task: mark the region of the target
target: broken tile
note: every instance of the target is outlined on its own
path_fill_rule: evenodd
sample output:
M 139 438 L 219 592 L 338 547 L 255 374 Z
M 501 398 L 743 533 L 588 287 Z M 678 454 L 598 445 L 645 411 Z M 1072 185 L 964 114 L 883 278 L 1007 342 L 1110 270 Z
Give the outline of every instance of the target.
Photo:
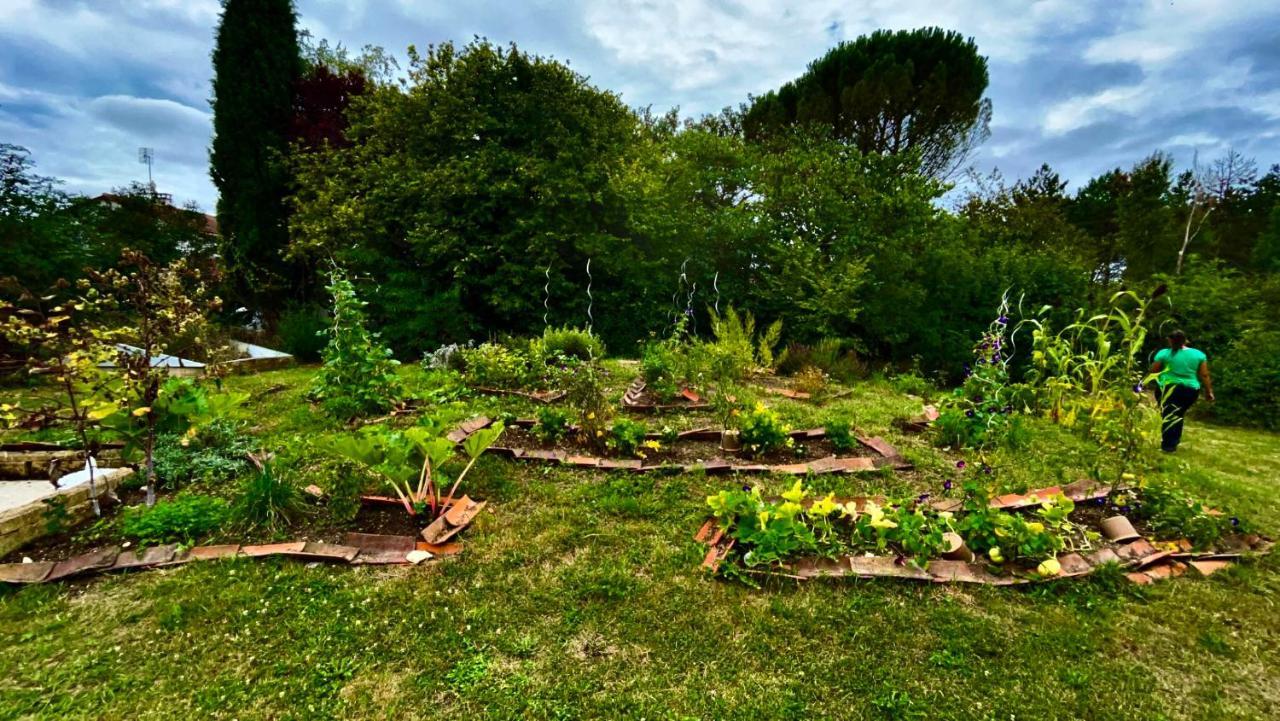
M 806 475 L 809 471 L 809 465 L 806 463 L 788 464 L 770 466 L 770 471 L 776 473 L 795 475 Z
M 680 393 L 682 397 L 693 403 L 700 403 L 702 399 L 701 396 L 691 389 L 687 388 L 683 388 Z
M 323 499 L 325 495 L 324 490 L 317 485 L 313 484 L 307 486 L 303 489 L 304 493 L 315 499 Z
M 1061 567 L 1061 574 L 1067 576 L 1073 576 L 1082 575 L 1091 571 L 1092 569 L 1091 565 L 1078 553 L 1069 553 L 1058 556 L 1058 560 Z
M 346 533 L 343 544 L 359 548 L 359 554 L 352 560 L 352 564 L 397 564 L 405 562 L 405 556 L 416 548 L 414 538 L 410 536 L 356 533 Z
M 1116 548 L 1116 552 L 1121 559 L 1128 560 L 1138 560 L 1157 553 L 1156 549 L 1145 539 L 1140 538 L 1129 543 L 1121 545 Z
M 1121 559 L 1110 547 L 1102 547 L 1084 557 L 1089 564 L 1095 567 L 1109 563 L 1118 563 Z
M 559 462 L 566 458 L 566 454 L 562 451 L 555 450 L 525 449 L 521 457 L 523 459 L 532 459 Z
M 340 561 L 350 563 L 360 552 L 359 547 L 318 542 L 306 542 L 300 552 L 291 554 L 299 557 Z
M 415 549 L 406 554 L 405 561 L 413 565 L 417 565 L 432 558 L 433 554 L 428 551 Z
M 1195 560 L 1189 561 L 1189 565 L 1202 576 L 1208 576 L 1231 565 L 1231 561 L 1223 560 L 1208 559 L 1206 560 Z
M 190 549 L 190 556 L 192 560 L 211 560 L 232 557 L 239 554 L 241 547 L 237 544 L 226 544 L 222 545 L 201 546 Z
M 708 540 L 717 527 L 717 523 L 716 519 L 712 518 L 706 520 L 693 537 L 695 541 L 702 542 L 709 542 Z
M 39 583 L 46 579 L 56 564 L 52 562 L 46 562 L 0 564 L 0 583 L 21 584 Z
M 480 416 L 464 422 L 459 426 L 459 430 L 464 431 L 468 436 L 491 425 L 494 422 L 486 416 Z
M 863 445 L 884 457 L 891 458 L 900 456 L 899 451 L 893 446 L 879 436 L 867 438 L 858 437 L 858 441 Z
M 177 544 L 169 544 L 142 549 L 127 549 L 120 552 L 112 566 L 112 570 L 119 570 L 149 567 L 168 563 L 172 561 L 177 551 Z
M 305 546 L 305 542 L 298 541 L 279 543 L 243 546 L 240 552 L 249 557 L 261 557 L 273 555 L 294 555 L 302 552 Z
M 599 466 L 601 459 L 595 457 L 585 456 L 571 455 L 566 458 L 564 462 L 569 465 L 584 468 L 594 468 Z
M 720 441 L 721 436 L 721 431 L 710 427 L 701 427 L 680 432 L 676 435 L 680 440 Z
M 51 581 L 100 570 L 111 567 L 114 563 L 120 550 L 116 545 L 90 552 L 56 563 L 44 580 Z
M 421 532 L 422 539 L 430 543 L 442 543 L 455 535 L 465 528 L 485 506 L 486 502 L 476 502 L 464 495 L 458 502 L 454 504 L 443 514 L 434 521 Z
M 598 464 L 598 468 L 608 470 L 638 470 L 642 468 L 642 461 L 638 459 L 601 459 Z
M 491 446 L 484 452 L 497 456 L 503 456 L 511 458 L 515 458 L 514 449 L 503 446 Z
M 886 556 L 850 556 L 848 560 L 851 572 L 856 575 L 875 577 L 887 577 L 926 580 L 933 581 L 933 576 L 927 571 L 908 563 L 897 563 L 895 558 Z
M 804 558 L 791 565 L 789 571 L 796 577 L 805 579 L 825 577 L 840 577 L 848 575 L 851 571 L 849 564 L 843 559 L 819 558 Z
M 463 544 L 457 542 L 453 542 L 441 544 L 434 544 L 420 541 L 415 544 L 415 550 L 420 550 L 427 551 L 438 557 L 455 555 L 461 553 L 463 549 Z
M 763 464 L 746 464 L 742 465 L 732 465 L 732 471 L 736 473 L 766 473 L 771 471 L 771 467 Z
M 1149 585 L 1155 582 L 1151 576 L 1144 572 L 1131 572 L 1124 575 L 1128 580 L 1137 585 Z

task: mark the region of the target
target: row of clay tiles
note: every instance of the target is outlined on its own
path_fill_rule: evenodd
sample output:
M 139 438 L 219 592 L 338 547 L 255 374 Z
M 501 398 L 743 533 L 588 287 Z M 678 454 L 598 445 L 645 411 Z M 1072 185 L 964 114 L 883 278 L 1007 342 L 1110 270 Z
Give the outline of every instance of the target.
M 354 533 L 347 533 L 342 544 L 305 541 L 297 541 L 259 545 L 221 544 L 182 549 L 173 544 L 131 550 L 113 546 L 93 551 L 61 561 L 0 564 L 0 583 L 25 584 L 57 581 L 75 577 L 118 571 L 163 568 L 192 562 L 234 557 L 260 558 L 278 556 L 314 561 L 340 562 L 352 565 L 372 565 L 415 564 L 434 557 L 454 555 L 462 551 L 462 543 L 429 544 L 407 536 Z
M 1141 538 L 1113 547 L 1102 547 L 1088 554 L 1070 552 L 1056 556 L 1062 572 L 1052 578 L 1030 573 L 1010 563 L 1000 566 L 1002 573 L 991 573 L 992 563 L 939 559 L 931 560 L 925 569 L 893 556 L 846 556 L 838 558 L 806 558 L 774 570 L 747 571 L 753 573 L 803 580 L 826 577 L 900 578 L 941 583 L 972 583 L 1000 586 L 1016 585 L 1086 575 L 1108 562 L 1132 569 L 1127 575 L 1130 581 L 1146 585 L 1165 578 L 1182 576 L 1189 567 L 1206 576 L 1223 568 L 1247 552 L 1266 553 L 1272 542 L 1252 534 L 1242 538 L 1239 550 L 1224 552 L 1192 552 L 1190 542 L 1184 539 L 1173 543 L 1161 544 L 1162 549 Z M 737 542 L 717 528 L 714 520 L 708 520 L 693 538 L 710 546 L 701 566 L 712 572 L 717 571 Z
M 700 471 L 710 474 L 735 472 L 742 473 L 776 473 L 798 475 L 859 472 L 891 467 L 895 470 L 906 470 L 912 467 L 894 447 L 880 437 L 858 438 L 863 445 L 877 453 L 875 457 L 842 458 L 831 456 L 803 463 L 787 464 L 735 464 L 721 458 L 695 464 L 666 464 L 645 466 L 641 459 L 611 459 L 571 454 L 555 450 L 526 449 L 497 446 L 489 447 L 488 452 L 523 461 L 542 461 L 586 468 L 672 473 Z M 477 431 L 486 428 L 494 422 L 490 419 L 482 416 L 465 422 L 445 436 L 449 440 L 459 445 Z M 680 432 L 677 438 L 685 440 L 719 441 L 721 432 L 711 428 L 699 428 Z M 826 436 L 825 427 L 793 431 L 789 435 L 796 439 L 820 439 Z M 538 423 L 535 419 L 517 419 L 511 425 L 529 429 Z M 647 433 L 646 439 L 661 440 L 661 434 Z

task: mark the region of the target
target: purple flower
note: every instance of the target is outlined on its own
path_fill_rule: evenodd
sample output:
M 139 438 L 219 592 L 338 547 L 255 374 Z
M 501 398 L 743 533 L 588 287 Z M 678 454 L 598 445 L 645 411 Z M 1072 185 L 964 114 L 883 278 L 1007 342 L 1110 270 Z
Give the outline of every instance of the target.
M 1012 405 L 1013 404 L 1008 404 L 1004 407 L 1003 412 L 1006 413 L 1012 413 L 1014 409 Z
M 1139 394 L 1144 391 L 1144 386 L 1142 383 L 1138 383 L 1133 386 L 1133 391 Z
M 982 469 L 983 474 L 991 475 L 993 471 L 992 467 L 986 464 L 983 464 Z
M 951 480 L 944 481 L 943 487 L 944 491 L 949 491 L 953 489 L 953 484 Z
M 971 409 L 965 412 L 966 417 L 967 417 L 971 418 L 975 416 L 975 412 Z
M 927 493 L 922 493 L 917 499 L 917 504 L 924 503 L 931 495 Z
M 899 555 L 895 557 L 894 562 L 896 566 L 905 566 L 906 562 L 906 557 Z
M 1120 508 L 1121 513 L 1128 513 L 1130 509 L 1129 505 L 1125 505 Z
M 1237 526 L 1239 525 L 1239 521 L 1238 517 L 1233 517 L 1229 520 L 1233 526 Z
M 748 484 L 744 484 L 741 489 L 745 492 L 750 492 L 752 487 Z
M 997 318 L 997 323 L 1000 325 L 1006 325 L 1008 321 L 1007 316 L 1002 315 Z
M 982 358 L 980 357 L 976 359 L 976 364 L 979 365 L 983 365 L 986 361 Z
M 963 460 L 961 460 L 956 462 L 956 468 L 960 469 L 964 469 L 966 466 L 966 462 Z
M 1096 499 L 1095 500 L 1095 504 L 1101 506 L 1101 505 L 1105 505 L 1106 501 L 1106 499 L 1101 497 Z

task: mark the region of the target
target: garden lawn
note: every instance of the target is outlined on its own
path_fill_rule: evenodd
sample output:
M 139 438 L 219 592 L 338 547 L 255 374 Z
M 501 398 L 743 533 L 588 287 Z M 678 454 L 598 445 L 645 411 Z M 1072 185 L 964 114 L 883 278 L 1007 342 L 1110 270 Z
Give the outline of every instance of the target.
M 1207 579 L 1186 577 L 1139 590 L 1113 574 L 1022 589 L 925 585 L 895 581 L 772 582 L 759 589 L 708 577 L 698 567 L 705 549 L 690 538 L 705 516 L 705 495 L 742 479 L 703 476 L 605 475 L 484 458 L 467 490 L 491 503 L 464 535 L 462 556 L 420 568 L 313 567 L 285 560 L 206 562 L 172 569 L 0 591 L 0 718 L 116 719 L 258 718 L 588 718 L 1275 719 L 1280 708 L 1280 560 L 1275 555 L 1236 566 Z M 1161 459 L 1160 473 L 1275 535 L 1280 528 L 1280 435 L 1192 424 L 1179 455 Z M 893 417 L 919 411 L 920 402 L 883 381 L 869 381 L 826 408 L 761 395 L 796 425 L 820 424 L 836 408 L 867 433 L 887 436 L 918 466 L 909 474 L 814 479 L 816 487 L 841 492 L 939 492 L 957 457 L 891 430 Z M 334 465 L 298 457 L 297 447 L 319 456 L 327 436 L 345 432 L 302 400 L 313 369 L 300 368 L 229 379 L 227 385 L 255 396 L 240 412 L 267 447 L 292 447 L 297 481 L 334 472 Z M 1033 423 L 1032 445 L 998 472 L 1044 485 L 1077 479 L 1089 448 L 1058 429 Z M 450 421 L 505 407 L 530 412 L 518 399 L 480 397 L 435 408 Z M 404 370 L 411 387 L 422 382 L 417 369 Z M 791 479 L 763 480 L 776 491 Z M 619 390 L 629 375 L 615 366 Z

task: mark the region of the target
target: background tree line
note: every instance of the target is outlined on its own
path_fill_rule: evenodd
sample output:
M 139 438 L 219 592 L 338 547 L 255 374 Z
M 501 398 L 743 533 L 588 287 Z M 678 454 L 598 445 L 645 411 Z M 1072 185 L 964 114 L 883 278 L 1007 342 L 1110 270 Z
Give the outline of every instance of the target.
M 221 189 L 219 254 L 229 274 L 231 304 L 253 308 L 292 350 L 311 353 L 325 312 L 316 299 L 319 271 L 334 263 L 347 269 L 369 303 L 369 317 L 397 353 L 408 359 L 451 341 L 540 333 L 544 325 L 590 325 L 616 354 L 630 354 L 644 337 L 669 332 L 677 315 L 690 308 L 695 329 L 707 328 L 707 307 L 735 305 L 766 321 L 781 319 L 790 343 L 835 338 L 873 364 L 908 365 L 954 380 L 1006 288 L 1029 309 L 1047 306 L 1060 324 L 1120 288 L 1170 287 L 1171 306 L 1157 322 L 1184 327 L 1219 367 L 1222 412 L 1234 420 L 1280 424 L 1280 399 L 1268 387 L 1280 368 L 1267 350 L 1280 340 L 1280 168 L 1264 171 L 1234 154 L 1179 174 L 1163 154 L 1094 177 L 1075 192 L 1047 165 L 1029 178 L 970 177 L 968 194 L 945 208 L 951 178 L 988 131 L 987 66 L 971 39 L 936 29 L 877 33 L 834 47 L 793 83 L 715 115 L 692 119 L 633 108 L 557 61 L 480 40 L 410 50 L 404 73 L 376 47 L 355 56 L 293 33 L 294 14 L 288 1 L 227 0 L 215 55 L 213 176 Z M 27 211 L 17 224 L 31 229 L 54 211 Z

